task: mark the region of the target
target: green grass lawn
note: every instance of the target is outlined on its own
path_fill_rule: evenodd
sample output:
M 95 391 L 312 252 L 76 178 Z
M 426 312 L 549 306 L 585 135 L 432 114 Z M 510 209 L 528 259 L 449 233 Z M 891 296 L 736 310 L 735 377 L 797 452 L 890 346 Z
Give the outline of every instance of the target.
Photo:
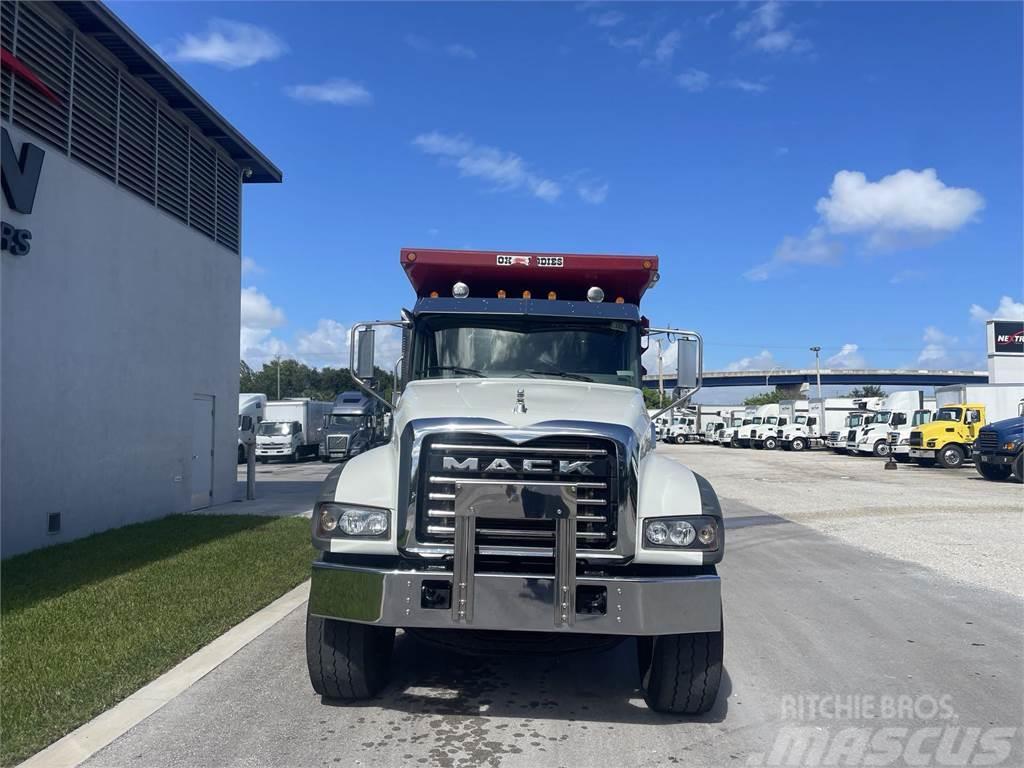
M 156 521 L 134 525 L 19 556 L 0 563 L 0 764 L 9 765 L 29 756 L 127 696 L 309 576 L 313 554 L 308 520 L 300 518 L 177 515 Z

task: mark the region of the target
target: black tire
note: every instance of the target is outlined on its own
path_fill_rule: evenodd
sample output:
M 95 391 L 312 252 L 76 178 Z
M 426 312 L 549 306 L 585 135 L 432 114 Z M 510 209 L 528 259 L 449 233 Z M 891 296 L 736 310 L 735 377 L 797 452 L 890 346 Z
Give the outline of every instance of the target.
M 319 460 L 323 463 L 329 463 L 330 461 L 330 456 L 328 455 L 321 455 Z
M 975 460 L 975 467 L 978 473 L 987 480 L 994 481 L 1005 481 L 1011 476 L 1012 470 L 1010 465 L 1006 465 L 990 464 Z
M 237 463 L 242 464 L 246 462 L 246 454 L 244 445 L 239 444 L 237 454 Z
M 307 612 L 306 633 L 306 649 L 307 663 L 311 684 L 316 693 L 328 699 L 357 700 L 372 698 L 388 683 L 395 633 L 394 628 L 385 628 L 311 616 Z
M 740 446 L 738 437 L 734 435 L 730 440 L 729 447 L 734 448 L 739 448 Z
M 287 458 L 287 462 L 293 464 L 297 462 L 298 458 L 298 451 L 291 453 Z
M 882 458 L 888 457 L 890 450 L 887 440 L 881 439 L 875 442 L 872 449 L 872 453 L 877 457 Z
M 770 437 L 766 437 L 762 443 L 762 447 L 767 450 L 774 450 L 778 447 L 778 442 L 776 437 L 768 436 Z
M 712 709 L 718 694 L 722 671 L 724 629 L 714 632 L 637 638 L 638 658 L 643 694 L 649 708 L 657 712 L 695 715 L 706 713 Z
M 791 449 L 798 452 L 803 451 L 806 447 L 805 440 L 804 442 L 803 438 L 797 437 L 792 440 L 791 445 Z
M 899 463 L 906 463 L 910 461 L 909 455 L 905 454 L 892 454 L 895 461 Z
M 268 463 L 268 458 L 264 457 L 260 457 L 262 458 L 259 458 L 260 463 L 265 465 L 266 464 Z
M 954 444 L 945 446 L 937 452 L 937 461 L 940 466 L 949 469 L 962 467 L 965 456 L 964 451 L 959 446 Z
M 674 437 L 675 444 L 680 445 L 684 444 L 687 440 L 683 434 L 679 434 Z
M 1024 483 L 1024 453 L 1021 453 L 1016 459 L 1013 466 L 1014 467 L 1013 472 L 1014 478 L 1017 483 Z

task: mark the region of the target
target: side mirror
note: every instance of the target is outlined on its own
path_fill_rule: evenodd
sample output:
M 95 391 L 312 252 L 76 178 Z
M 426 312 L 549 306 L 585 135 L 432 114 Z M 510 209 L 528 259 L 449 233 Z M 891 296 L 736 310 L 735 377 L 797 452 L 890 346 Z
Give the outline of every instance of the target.
M 680 337 L 677 342 L 677 386 L 681 389 L 688 390 L 697 388 L 701 377 L 702 362 L 700 352 L 700 345 L 697 339 L 693 337 Z
M 372 328 L 360 330 L 358 333 L 356 374 L 360 379 L 372 379 L 374 376 L 374 342 L 375 332 Z

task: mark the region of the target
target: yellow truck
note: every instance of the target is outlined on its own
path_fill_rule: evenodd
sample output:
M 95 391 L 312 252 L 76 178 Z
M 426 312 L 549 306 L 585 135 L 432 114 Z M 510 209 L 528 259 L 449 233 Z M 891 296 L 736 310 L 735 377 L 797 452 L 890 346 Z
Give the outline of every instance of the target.
M 979 431 L 986 424 L 1016 415 L 1019 403 L 1024 395 L 1024 386 L 1015 384 L 984 384 L 980 385 L 955 385 L 936 389 L 937 410 L 933 420 L 914 429 L 910 435 L 910 458 L 922 466 L 938 465 L 947 468 L 956 468 L 972 457 L 973 446 Z

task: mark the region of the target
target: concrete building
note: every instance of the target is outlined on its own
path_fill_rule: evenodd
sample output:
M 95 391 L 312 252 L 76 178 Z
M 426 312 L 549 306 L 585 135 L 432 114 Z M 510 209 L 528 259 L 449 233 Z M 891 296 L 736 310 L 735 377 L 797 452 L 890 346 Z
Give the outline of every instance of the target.
M 6 2 L 0 4 L 3 58 L 0 111 L 3 133 L 3 246 L 0 273 L 0 553 L 3 557 L 114 527 L 232 500 L 236 487 L 241 201 L 242 183 L 281 182 L 281 172 L 104 6 L 85 2 Z

